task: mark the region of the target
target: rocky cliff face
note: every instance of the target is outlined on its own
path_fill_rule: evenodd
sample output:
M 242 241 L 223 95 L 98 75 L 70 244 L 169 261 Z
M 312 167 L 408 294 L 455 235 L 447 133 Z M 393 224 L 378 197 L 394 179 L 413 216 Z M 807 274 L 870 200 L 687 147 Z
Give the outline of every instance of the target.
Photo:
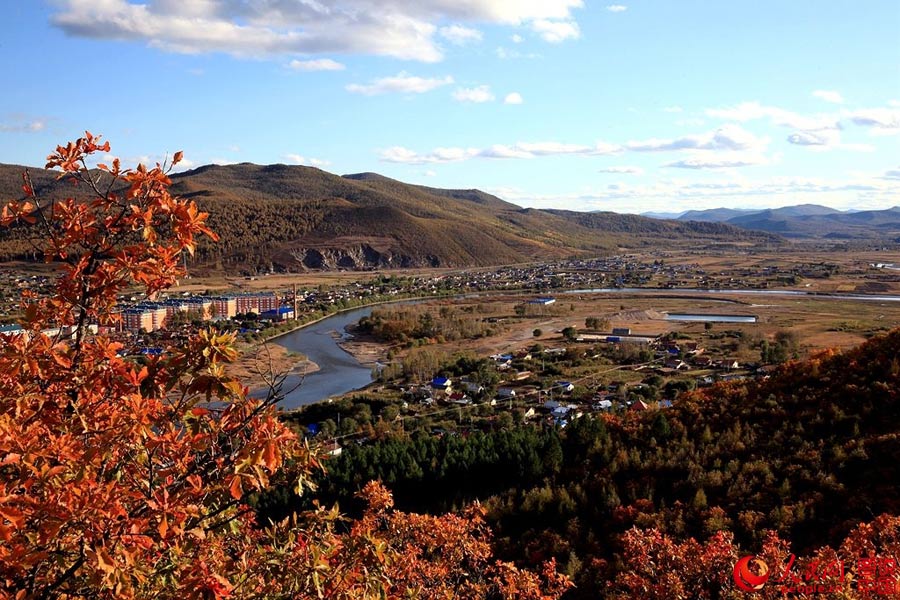
M 437 267 L 442 266 L 439 258 L 432 255 L 414 257 L 389 249 L 379 250 L 368 244 L 361 243 L 338 247 L 331 245 L 327 247 L 300 247 L 288 249 L 276 253 L 272 260 L 275 265 L 288 270 L 294 271 L 306 269 L 349 269 L 354 270 L 374 268 L 398 268 Z

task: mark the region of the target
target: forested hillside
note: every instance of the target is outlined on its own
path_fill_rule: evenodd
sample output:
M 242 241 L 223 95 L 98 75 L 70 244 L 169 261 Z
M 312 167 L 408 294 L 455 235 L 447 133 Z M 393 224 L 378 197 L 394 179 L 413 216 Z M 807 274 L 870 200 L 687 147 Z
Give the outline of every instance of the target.
M 190 265 L 194 269 L 215 269 L 229 272 L 298 271 L 309 269 L 357 269 L 395 267 L 467 267 L 553 260 L 574 256 L 601 256 L 626 248 L 667 244 L 770 244 L 779 240 L 773 235 L 747 232 L 730 226 L 655 220 L 639 216 L 525 209 L 478 190 L 450 190 L 411 185 L 371 173 L 340 177 L 311 167 L 279 165 L 260 166 L 246 163 L 226 166 L 211 165 L 172 175 L 172 190 L 208 212 L 211 227 L 221 235 L 219 244 L 201 243 Z M 25 240 L 28 228 L 20 227 L 1 233 L 0 260 L 36 258 L 31 245 Z M 47 199 L 61 199 L 72 193 L 71 186 L 41 169 L 30 169 L 38 196 Z M 0 165 L 0 196 L 11 199 L 22 197 L 22 166 Z
M 612 592 L 608 582 L 618 581 L 634 567 L 623 557 L 632 527 L 669 537 L 672 544 L 706 541 L 719 532 L 727 532 L 744 553 L 759 552 L 772 530 L 800 556 L 824 546 L 836 547 L 860 524 L 883 514 L 900 515 L 900 363 L 900 328 L 845 353 L 824 352 L 808 361 L 787 364 L 765 381 L 722 384 L 681 395 L 670 410 L 578 419 L 562 430 L 520 425 L 516 429 L 437 438 L 429 431 L 353 447 L 331 462 L 320 496 L 352 507 L 352 495 L 369 479 L 380 479 L 395 491 L 398 507 L 438 512 L 476 500 L 485 502 L 501 556 L 533 565 L 554 556 L 578 584 L 566 597 L 596 598 Z

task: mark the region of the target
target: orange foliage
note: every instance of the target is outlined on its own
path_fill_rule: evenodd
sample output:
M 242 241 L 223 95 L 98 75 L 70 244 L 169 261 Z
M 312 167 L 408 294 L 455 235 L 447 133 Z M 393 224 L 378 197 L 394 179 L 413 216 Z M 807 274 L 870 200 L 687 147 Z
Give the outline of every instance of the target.
M 308 487 L 309 475 L 320 467 L 317 456 L 276 418 L 274 392 L 264 399 L 250 399 L 242 384 L 225 376 L 222 364 L 234 358 L 233 336 L 202 330 L 185 345 L 140 364 L 118 356 L 122 346 L 102 335 L 90 335 L 89 324 L 116 324 L 116 295 L 138 284 L 149 295 L 174 283 L 181 252 L 192 252 L 198 235 L 214 237 L 194 203 L 170 196 L 168 172 L 182 157 L 176 153 L 171 164 L 123 170 L 117 160 L 92 172 L 86 168 L 90 155 L 109 151 L 109 146 L 87 132 L 83 138 L 58 148 L 47 160 L 89 197 L 43 204 L 25 176 L 26 203 L 6 205 L 0 220 L 4 226 L 21 221 L 42 226 L 45 258 L 63 266 L 53 297 L 23 299 L 25 333 L 0 338 L 0 598 L 330 598 L 557 598 L 568 583 L 549 570 L 544 578 L 490 560 L 489 537 L 480 515 L 426 517 L 390 512 L 390 495 L 377 485 L 366 489 L 372 508 L 347 534 L 336 533 L 337 513 L 325 510 L 260 528 L 243 500 L 273 482 L 291 482 L 299 493 Z M 73 336 L 46 333 L 47 329 L 69 327 Z
M 811 556 L 798 558 L 791 554 L 788 543 L 773 532 L 768 531 L 757 557 L 766 566 L 764 582 L 759 590 L 751 593 L 738 589 L 733 579 L 733 570 L 739 557 L 749 554 L 734 545 L 730 532 L 717 532 L 704 545 L 692 539 L 677 541 L 655 529 L 643 530 L 634 528 L 622 535 L 624 569 L 609 586 L 611 598 L 624 600 L 632 598 L 678 600 L 713 598 L 734 599 L 752 597 L 773 600 L 786 597 L 803 600 L 827 597 L 842 598 L 846 600 L 875 600 L 879 598 L 896 597 L 900 589 L 900 517 L 883 515 L 872 522 L 859 525 L 848 535 L 838 550 L 827 547 L 821 548 Z M 865 583 L 877 582 L 880 587 L 870 588 Z M 810 588 L 816 585 L 826 586 L 827 591 Z

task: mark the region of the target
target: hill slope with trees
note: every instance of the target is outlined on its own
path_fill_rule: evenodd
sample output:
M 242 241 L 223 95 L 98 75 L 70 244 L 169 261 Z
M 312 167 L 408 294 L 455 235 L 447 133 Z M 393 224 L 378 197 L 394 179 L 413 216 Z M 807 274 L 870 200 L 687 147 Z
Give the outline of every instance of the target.
M 533 426 L 438 439 L 425 432 L 346 449 L 331 465 L 322 489 L 323 497 L 350 505 L 354 492 L 370 479 L 382 480 L 395 491 L 398 507 L 438 512 L 479 498 L 486 505 L 501 557 L 532 565 L 553 557 L 577 584 L 566 598 L 637 597 L 626 582 L 647 566 L 633 558 L 637 548 L 700 550 L 707 543 L 727 558 L 717 573 L 703 573 L 694 564 L 695 588 L 715 595 L 685 595 L 680 597 L 728 597 L 731 568 L 738 555 L 759 552 L 777 538 L 781 548 L 808 558 L 828 546 L 835 549 L 867 523 L 883 514 L 895 538 L 900 532 L 900 496 L 895 482 L 900 481 L 900 328 L 846 352 L 825 351 L 807 361 L 787 363 L 765 380 L 726 383 L 682 394 L 670 409 L 576 419 L 564 429 L 533 430 Z
M 449 190 L 410 185 L 372 173 L 338 176 L 311 167 L 243 164 L 223 166 L 211 165 L 172 175 L 172 192 L 194 201 L 210 215 L 209 223 L 221 238 L 220 244 L 201 243 L 192 266 L 206 266 L 230 271 L 381 268 L 400 267 L 456 267 L 483 266 L 552 260 L 574 256 L 601 256 L 626 248 L 681 243 L 774 243 L 779 239 L 771 234 L 750 233 L 730 226 L 655 220 L 639 216 L 525 209 L 478 190 Z M 14 230 L 0 235 L 0 259 L 34 258 L 34 252 L 23 239 L 23 231 Z M 36 191 L 40 197 L 62 199 L 68 192 L 67 184 L 41 169 L 30 169 Z M 0 165 L 0 193 L 9 198 L 21 197 L 21 166 Z
M 90 155 L 110 152 L 110 145 L 86 132 L 84 137 L 59 148 L 47 161 L 70 176 L 79 199 L 48 206 L 25 179 L 25 201 L 3 203 L 0 226 L 35 224 L 43 233 L 46 258 L 64 264 L 52 293 L 42 296 L 23 294 L 23 332 L 0 333 L 0 597 L 19 600 L 89 598 L 220 600 L 252 600 L 280 598 L 326 598 L 337 600 L 428 598 L 554 600 L 571 584 L 548 563 L 540 572 L 524 571 L 492 557 L 491 536 L 478 506 L 459 514 L 437 516 L 409 514 L 394 510 L 390 492 L 374 482 L 364 486 L 365 513 L 351 523 L 334 510 L 319 509 L 275 523 L 255 520 L 249 496 L 273 485 L 287 485 L 297 494 L 309 491 L 312 474 L 321 470 L 321 458 L 278 419 L 275 388 L 262 398 L 250 397 L 241 382 L 225 374 L 223 363 L 236 359 L 235 335 L 202 329 L 168 347 L 165 353 L 139 360 L 122 357 L 123 344 L 103 333 L 91 334 L 90 325 L 111 326 L 117 322 L 116 298 L 124 289 L 140 285 L 148 295 L 170 286 L 181 275 L 179 255 L 193 252 L 200 236 L 217 239 L 194 202 L 172 197 L 164 168 L 120 170 L 117 160 L 107 171 L 114 185 L 102 189 L 83 166 Z

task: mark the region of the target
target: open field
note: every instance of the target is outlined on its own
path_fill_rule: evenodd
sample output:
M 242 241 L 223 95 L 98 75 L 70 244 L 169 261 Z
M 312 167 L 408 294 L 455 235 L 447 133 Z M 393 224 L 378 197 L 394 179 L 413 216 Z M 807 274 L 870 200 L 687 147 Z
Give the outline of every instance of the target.
M 828 293 L 874 293 L 887 294 L 900 292 L 900 270 L 876 269 L 870 265 L 889 263 L 900 265 L 900 252 L 895 250 L 851 252 L 831 251 L 797 245 L 777 252 L 756 252 L 740 255 L 731 253 L 725 254 L 672 252 L 663 254 L 667 263 L 695 264 L 707 271 L 735 272 L 745 270 L 761 270 L 768 267 L 776 267 L 786 270 L 795 269 L 812 271 L 814 266 L 833 266 L 835 272 L 826 278 L 812 277 L 803 277 L 797 286 L 785 286 L 804 290 Z M 660 254 L 640 255 L 645 260 L 659 259 Z
M 791 331 L 798 336 L 802 351 L 809 352 L 826 348 L 847 348 L 857 345 L 875 333 L 900 326 L 900 302 L 850 301 L 801 297 L 761 297 L 736 294 L 714 299 L 694 296 L 661 293 L 657 295 L 613 294 L 583 294 L 559 295 L 553 310 L 544 315 L 521 317 L 515 316 L 515 307 L 530 296 L 518 295 L 497 295 L 471 299 L 442 299 L 419 304 L 416 308 L 433 307 L 436 314 L 440 307 L 470 308 L 487 312 L 500 320 L 497 333 L 491 336 L 432 345 L 449 354 L 465 351 L 481 356 L 510 352 L 538 343 L 548 346 L 565 344 L 561 330 L 570 325 L 584 331 L 586 317 L 609 319 L 610 327 L 629 327 L 634 334 L 654 336 L 670 332 L 678 332 L 699 340 L 710 340 L 725 332 L 741 332 L 741 343 L 728 342 L 725 348 L 730 356 L 741 361 L 759 361 L 759 352 L 755 345 L 764 339 L 771 340 L 778 331 Z M 707 314 L 752 314 L 758 317 L 758 323 L 714 323 L 708 331 L 703 322 L 674 322 L 653 317 L 665 312 L 685 312 Z M 381 344 L 382 351 L 376 354 L 373 343 L 354 342 L 344 347 L 365 362 L 372 362 L 374 354 L 383 361 L 390 346 Z M 535 328 L 544 332 L 538 338 L 533 335 Z

